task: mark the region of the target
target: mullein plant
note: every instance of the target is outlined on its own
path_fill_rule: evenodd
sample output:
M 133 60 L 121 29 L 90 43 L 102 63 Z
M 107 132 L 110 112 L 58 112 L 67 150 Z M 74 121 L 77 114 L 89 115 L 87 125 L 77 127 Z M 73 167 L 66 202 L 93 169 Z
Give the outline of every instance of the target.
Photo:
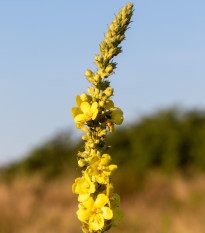
M 120 199 L 119 195 L 115 193 L 111 181 L 111 175 L 113 171 L 117 169 L 117 165 L 111 163 L 111 156 L 107 153 L 108 147 L 105 142 L 108 131 L 113 132 L 115 125 L 121 125 L 123 121 L 123 112 L 120 108 L 115 106 L 111 98 L 113 95 L 113 88 L 110 87 L 110 83 L 107 78 L 113 74 L 117 64 L 112 59 L 123 51 L 119 45 L 125 38 L 125 31 L 127 30 L 133 14 L 133 3 L 128 3 L 125 7 L 121 9 L 108 28 L 107 32 L 104 36 L 104 40 L 100 44 L 100 54 L 95 55 L 95 63 L 98 67 L 95 72 L 87 68 L 85 75 L 88 81 L 94 85 L 87 88 L 88 93 L 84 93 L 76 96 L 77 107 L 72 107 L 72 115 L 76 123 L 76 127 L 87 134 L 81 137 L 85 143 L 84 151 L 78 152 L 78 164 L 82 169 L 82 176 L 76 179 L 72 187 L 73 193 L 78 194 L 79 208 L 77 212 L 78 219 L 83 223 L 82 230 L 86 233 L 100 233 L 108 230 L 115 225 L 115 220 L 120 220 L 123 216 L 123 212 L 118 208 L 120 204 Z

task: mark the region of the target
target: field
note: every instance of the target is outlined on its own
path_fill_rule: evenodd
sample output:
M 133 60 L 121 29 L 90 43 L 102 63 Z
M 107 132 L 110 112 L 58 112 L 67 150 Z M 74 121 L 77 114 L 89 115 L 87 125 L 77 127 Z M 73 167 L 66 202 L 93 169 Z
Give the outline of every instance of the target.
M 136 191 L 131 194 L 125 192 L 126 190 L 122 193 L 121 206 L 125 214 L 124 219 L 118 223 L 118 228 L 109 231 L 113 233 L 133 233 L 137 232 L 142 233 L 205 233 L 205 175 L 197 175 L 193 177 L 186 177 L 178 175 L 167 176 L 157 172 L 151 172 L 147 176 L 144 183 L 137 188 L 138 184 L 133 184 L 133 190 L 136 186 Z M 11 182 L 0 181 L 0 233 L 37 233 L 41 232 L 48 233 L 81 233 L 81 223 L 78 221 L 75 213 L 77 209 L 77 195 L 72 194 L 71 187 L 74 177 L 69 176 L 46 181 L 40 176 L 17 176 Z

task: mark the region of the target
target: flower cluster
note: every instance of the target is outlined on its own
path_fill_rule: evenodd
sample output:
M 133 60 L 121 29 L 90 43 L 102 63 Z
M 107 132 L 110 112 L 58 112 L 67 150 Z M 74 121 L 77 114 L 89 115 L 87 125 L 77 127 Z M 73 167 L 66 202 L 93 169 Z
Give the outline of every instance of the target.
M 85 142 L 84 151 L 78 151 L 78 164 L 82 169 L 82 177 L 76 179 L 72 187 L 73 193 L 78 194 L 79 207 L 77 214 L 79 220 L 83 222 L 83 233 L 105 232 L 115 225 L 115 221 L 120 219 L 124 213 L 118 208 L 120 204 L 120 197 L 113 190 L 113 186 L 110 180 L 112 172 L 117 169 L 117 165 L 111 163 L 111 156 L 106 153 L 107 149 L 105 142 L 107 131 L 113 132 L 115 125 L 120 125 L 123 121 L 123 112 L 120 108 L 115 106 L 111 98 L 113 95 L 113 88 L 110 87 L 110 83 L 107 78 L 114 73 L 117 64 L 113 62 L 113 58 L 123 51 L 119 45 L 125 38 L 125 33 L 131 20 L 133 12 L 133 4 L 129 3 L 120 10 L 118 14 L 110 25 L 107 32 L 104 37 L 104 41 L 100 42 L 100 54 L 95 55 L 95 63 L 98 67 L 95 73 L 89 69 L 85 72 L 86 79 L 94 85 L 87 88 L 88 93 L 84 93 L 76 96 L 76 101 L 77 107 L 72 107 L 72 115 L 76 124 L 76 127 L 87 133 L 81 137 Z

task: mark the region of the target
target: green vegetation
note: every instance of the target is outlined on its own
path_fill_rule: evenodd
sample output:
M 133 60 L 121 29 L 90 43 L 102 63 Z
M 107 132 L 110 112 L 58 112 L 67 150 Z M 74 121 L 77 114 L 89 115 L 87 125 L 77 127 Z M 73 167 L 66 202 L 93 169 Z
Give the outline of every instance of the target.
M 171 173 L 175 171 L 179 171 L 185 173 L 205 171 L 205 112 L 199 111 L 193 111 L 183 112 L 172 108 L 171 110 L 163 111 L 145 117 L 126 128 L 122 128 L 109 135 L 107 145 L 113 145 L 109 151 L 113 158 L 113 162 L 118 164 L 120 168 L 120 172 L 116 172 L 113 177 L 119 181 L 118 185 L 125 184 L 129 186 L 125 181 L 124 174 L 130 177 L 130 184 L 143 176 L 150 169 L 158 169 L 167 173 Z M 3 177 L 11 177 L 18 173 L 32 174 L 37 172 L 42 174 L 47 178 L 51 178 L 71 172 L 76 174 L 77 160 L 76 155 L 78 151 L 83 149 L 81 143 L 74 143 L 69 134 L 62 133 L 33 151 L 24 160 L 10 166 L 2 169 L 2 173 Z

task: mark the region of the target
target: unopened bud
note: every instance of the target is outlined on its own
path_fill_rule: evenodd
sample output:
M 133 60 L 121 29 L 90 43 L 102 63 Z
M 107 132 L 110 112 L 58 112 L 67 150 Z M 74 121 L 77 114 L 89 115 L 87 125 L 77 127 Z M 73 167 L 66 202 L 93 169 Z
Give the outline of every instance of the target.
M 95 90 L 95 95 L 99 95 L 100 91 L 97 87 Z
M 98 135 L 100 137 L 105 136 L 107 133 L 106 129 L 102 130 Z
M 97 82 L 100 82 L 101 80 L 100 76 L 98 74 L 94 76 L 94 80 Z
M 87 94 L 86 93 L 82 93 L 84 94 L 80 94 L 82 95 L 80 96 L 82 101 L 84 102 L 89 100 L 87 99 L 89 99 Z
M 95 93 L 95 91 L 94 87 L 90 86 L 91 87 L 87 87 L 88 92 L 92 97 Z
M 111 37 L 111 30 L 109 28 L 106 34 L 106 37 L 109 38 Z
M 100 142 L 99 138 L 98 140 L 97 138 L 95 141 L 95 144 L 99 144 Z
M 112 22 L 110 25 L 110 29 L 113 31 L 115 28 L 114 24 Z
M 108 88 L 104 91 L 105 95 L 109 97 L 113 95 L 113 88 L 110 87 Z
M 100 107 L 104 107 L 105 103 L 104 101 L 100 101 L 99 104 Z
M 79 162 L 78 163 L 79 167 L 84 167 L 86 165 L 86 161 L 81 159 L 77 161 Z
M 93 72 L 89 69 L 87 69 L 85 73 L 85 76 L 88 77 L 88 78 L 93 76 Z
M 113 70 L 113 68 L 111 64 L 109 64 L 106 68 L 105 70 L 107 73 L 111 73 Z
M 94 143 L 90 143 L 89 147 L 90 145 L 90 148 L 94 148 L 95 147 Z
M 87 135 L 82 135 L 82 140 L 87 141 L 88 139 Z

